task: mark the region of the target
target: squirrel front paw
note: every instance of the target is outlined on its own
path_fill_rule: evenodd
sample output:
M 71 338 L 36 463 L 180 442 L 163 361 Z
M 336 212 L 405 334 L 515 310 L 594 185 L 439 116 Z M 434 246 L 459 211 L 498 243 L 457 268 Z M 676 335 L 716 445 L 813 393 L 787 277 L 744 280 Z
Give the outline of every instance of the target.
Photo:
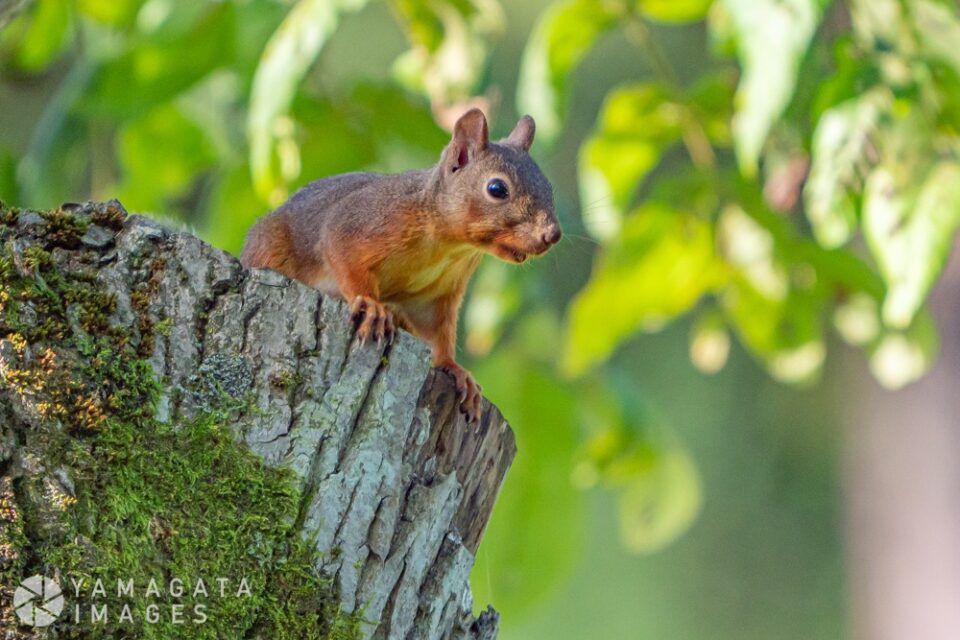
M 395 325 L 392 313 L 381 303 L 373 298 L 365 296 L 356 296 L 351 308 L 351 315 L 353 320 L 357 325 L 356 336 L 362 346 L 368 338 L 376 340 L 379 345 L 385 340 L 388 344 L 393 341 L 395 334 Z
M 437 365 L 439 369 L 448 373 L 455 379 L 458 395 L 460 411 L 465 415 L 468 422 L 472 423 L 479 422 L 482 398 L 481 387 L 467 370 L 455 362 L 447 362 Z

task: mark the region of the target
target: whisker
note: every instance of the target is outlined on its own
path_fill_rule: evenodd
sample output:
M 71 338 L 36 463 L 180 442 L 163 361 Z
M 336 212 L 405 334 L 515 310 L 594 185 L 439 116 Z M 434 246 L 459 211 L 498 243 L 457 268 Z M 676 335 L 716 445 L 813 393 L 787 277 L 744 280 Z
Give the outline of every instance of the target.
M 577 240 L 586 242 L 592 244 L 599 245 L 600 243 L 597 239 L 586 235 L 569 232 L 565 232 L 560 241 L 561 243 L 567 241 Z
M 598 206 L 605 202 L 613 199 L 613 194 L 608 194 L 595 199 L 589 202 L 585 203 L 581 203 L 581 209 L 587 209 Z

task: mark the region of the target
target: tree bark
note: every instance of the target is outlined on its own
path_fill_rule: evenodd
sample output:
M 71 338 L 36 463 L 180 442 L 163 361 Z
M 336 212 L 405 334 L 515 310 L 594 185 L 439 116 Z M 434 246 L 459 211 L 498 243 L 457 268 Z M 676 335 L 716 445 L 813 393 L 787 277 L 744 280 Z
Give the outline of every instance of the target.
M 336 578 L 343 611 L 363 610 L 365 636 L 380 639 L 491 639 L 497 635 L 498 615 L 490 608 L 474 620 L 468 578 L 477 548 L 503 477 L 516 451 L 512 431 L 497 409 L 485 400 L 479 426 L 467 425 L 459 413 L 452 378 L 431 368 L 428 346 L 403 331 L 393 345 L 357 345 L 345 304 L 268 270 L 245 270 L 235 258 L 186 233 L 173 232 L 142 216 L 128 216 L 116 202 L 76 207 L 72 214 L 87 221 L 117 220 L 115 225 L 91 223 L 75 250 L 52 249 L 58 268 L 82 253 L 100 267 L 95 282 L 118 301 L 109 321 L 134 335 L 158 326 L 144 353 L 162 384 L 158 418 L 177 423 L 203 410 L 209 402 L 197 380 L 209 380 L 233 396 L 252 394 L 257 409 L 242 412 L 231 426 L 232 433 L 271 466 L 285 465 L 292 469 L 302 495 L 298 525 L 323 553 L 319 570 Z M 83 478 L 73 477 L 69 468 L 46 472 L 18 453 L 34 447 L 36 414 L 9 384 L 0 396 L 0 406 L 9 423 L 0 435 L 0 482 L 38 473 L 67 493 L 82 489 Z M 22 212 L 7 232 L 7 243 L 20 253 L 31 244 L 43 244 L 52 229 L 48 221 L 36 213 Z M 135 292 L 149 292 L 146 302 Z

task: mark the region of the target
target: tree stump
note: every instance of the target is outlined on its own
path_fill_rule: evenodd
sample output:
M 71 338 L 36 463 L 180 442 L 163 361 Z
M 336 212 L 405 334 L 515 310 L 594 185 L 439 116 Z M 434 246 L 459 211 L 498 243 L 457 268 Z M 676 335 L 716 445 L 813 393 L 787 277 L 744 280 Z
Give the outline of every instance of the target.
M 503 477 L 516 451 L 512 432 L 498 410 L 485 400 L 480 425 L 467 425 L 459 413 L 452 378 L 431 368 L 428 345 L 402 331 L 392 345 L 356 344 L 346 304 L 268 270 L 245 270 L 235 258 L 186 233 L 174 232 L 147 218 L 127 215 L 119 203 L 67 205 L 55 212 L 3 211 L 0 232 L 4 249 L 0 283 L 14 301 L 4 301 L 8 319 L 16 302 L 16 321 L 0 330 L 0 370 L 5 384 L 0 395 L 0 626 L 9 638 L 31 638 L 43 631 L 17 624 L 9 597 L 20 579 L 35 573 L 66 579 L 40 550 L 56 548 L 50 540 L 68 539 L 92 559 L 88 574 L 96 575 L 96 559 L 109 552 L 91 542 L 82 507 L 97 511 L 97 493 L 105 481 L 89 463 L 102 449 L 98 443 L 125 414 L 113 408 L 132 393 L 90 345 L 98 326 L 149 366 L 157 388 L 148 425 L 171 425 L 175 431 L 230 399 L 228 433 L 270 468 L 287 469 L 297 503 L 285 525 L 320 552 L 311 564 L 330 579 L 341 612 L 361 614 L 360 637 L 383 639 L 487 639 L 496 637 L 498 617 L 491 607 L 474 620 L 468 574 Z M 166 531 L 162 505 L 150 514 L 154 549 L 144 563 L 178 563 L 168 541 L 184 533 Z M 247 611 L 234 637 L 263 637 L 262 612 Z M 69 388 L 52 396 L 57 369 L 50 362 L 71 362 Z M 270 543 L 265 576 L 282 560 L 284 545 Z M 107 297 L 94 303 L 84 281 Z M 55 442 L 57 452 L 79 447 L 83 454 L 51 454 Z M 105 321 L 93 319 L 96 305 L 104 307 Z M 57 284 L 66 273 L 78 285 Z M 79 624 L 69 637 L 87 637 Z M 181 637 L 202 637 L 196 626 Z

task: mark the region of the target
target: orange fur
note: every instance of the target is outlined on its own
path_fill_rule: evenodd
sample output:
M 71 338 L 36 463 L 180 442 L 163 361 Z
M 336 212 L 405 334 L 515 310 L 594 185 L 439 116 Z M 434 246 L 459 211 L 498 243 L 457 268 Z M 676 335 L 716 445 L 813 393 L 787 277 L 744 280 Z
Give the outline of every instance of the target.
M 455 358 L 458 314 L 469 280 L 484 252 L 518 264 L 531 255 L 540 255 L 561 238 L 554 211 L 550 184 L 527 153 L 533 138 L 533 120 L 524 116 L 507 140 L 489 143 L 485 116 L 475 109 L 459 119 L 452 139 L 434 168 L 393 176 L 360 173 L 335 176 L 310 183 L 251 229 L 241 259 L 247 267 L 271 268 L 329 294 L 340 294 L 351 304 L 359 340 L 391 338 L 396 326 L 410 330 L 432 344 L 434 365 L 453 375 L 460 393 L 461 408 L 469 420 L 478 420 L 481 406 L 480 387 Z M 487 190 L 496 181 L 508 196 L 491 195 Z

